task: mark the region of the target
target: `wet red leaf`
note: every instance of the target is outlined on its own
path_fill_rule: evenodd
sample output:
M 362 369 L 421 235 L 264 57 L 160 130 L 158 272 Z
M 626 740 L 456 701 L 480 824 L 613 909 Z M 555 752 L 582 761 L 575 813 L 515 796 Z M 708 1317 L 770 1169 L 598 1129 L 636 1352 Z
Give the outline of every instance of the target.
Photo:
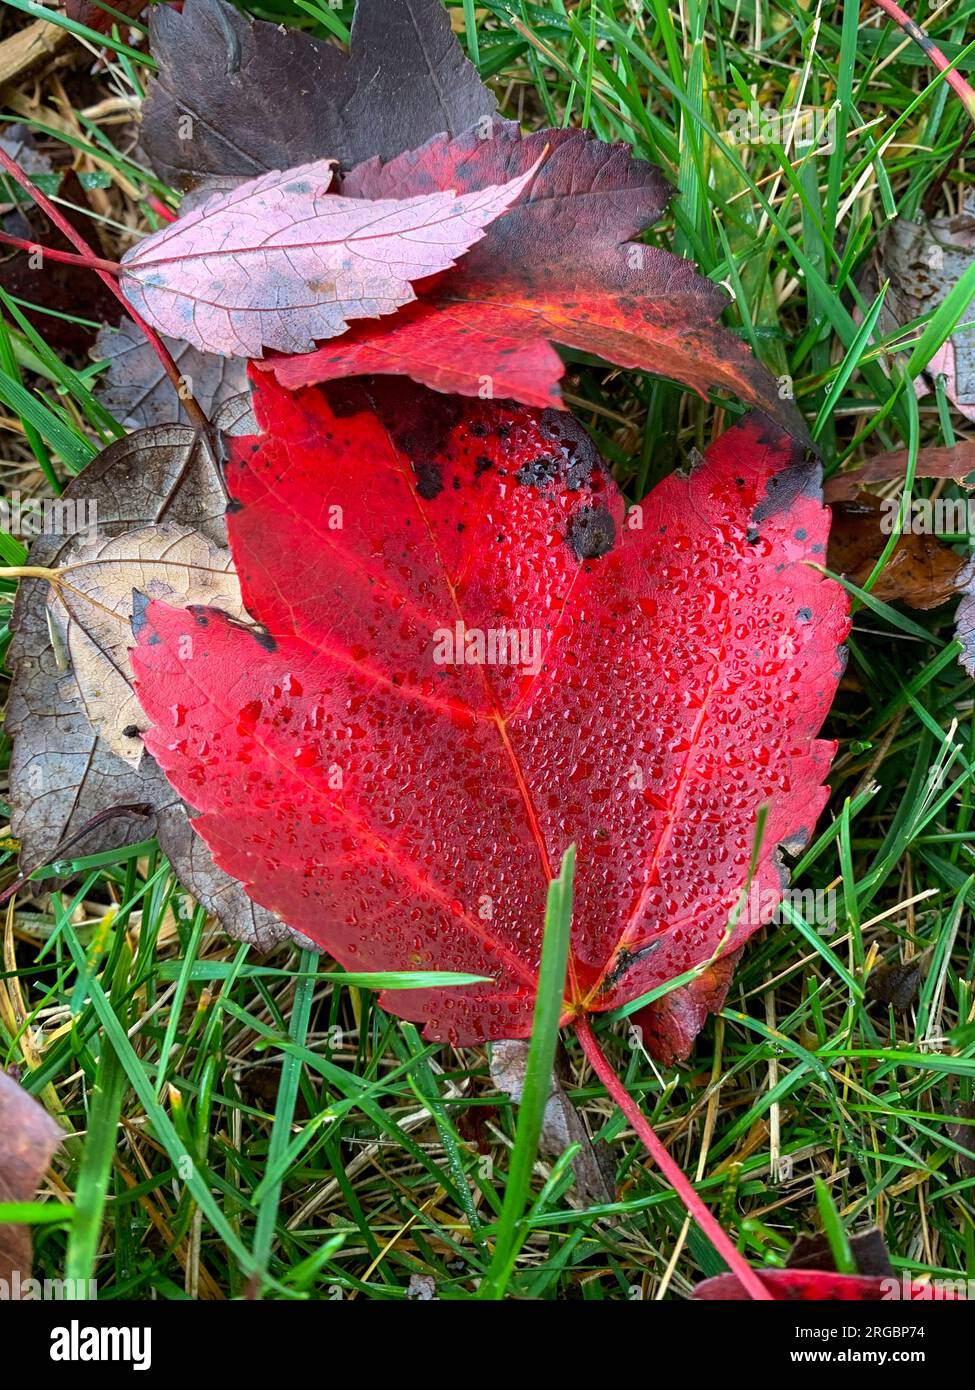
M 523 1036 L 530 1031 L 547 886 L 570 842 L 578 847 L 574 929 L 565 1014 L 612 1009 L 741 944 L 770 913 L 785 881 L 776 846 L 802 844 L 826 801 L 825 777 L 835 746 L 816 737 L 837 685 L 847 621 L 843 591 L 806 562 L 822 561 L 828 525 L 816 468 L 793 441 L 756 412 L 724 435 L 688 476 L 669 477 L 630 514 L 581 427 L 567 414 L 437 396 L 390 377 L 289 393 L 260 372 L 254 400 L 262 434 L 230 442 L 228 527 L 247 608 L 261 627 L 237 625 L 215 610 L 141 606 L 134 659 L 140 698 L 152 725 L 144 740 L 174 786 L 203 814 L 192 823 L 225 868 L 258 900 L 355 969 L 465 969 L 491 980 L 469 988 L 388 993 L 382 1000 L 396 1014 L 426 1023 L 426 1037 L 463 1042 Z M 727 924 L 749 872 L 759 807 L 768 811 L 750 898 L 764 905 Z
M 593 354 L 613 363 L 670 377 L 702 393 L 719 387 L 764 410 L 801 436 L 804 430 L 791 402 L 781 399 L 776 381 L 737 337 L 716 322 L 728 299 L 721 287 L 698 274 L 692 262 L 634 240 L 660 217 L 673 191 L 655 167 L 633 157 L 626 146 L 602 143 L 577 130 L 541 131 L 523 138 L 515 124 L 498 122 L 487 137 L 477 129 L 452 140 L 441 136 L 384 164 L 375 158 L 355 169 L 341 181 L 344 195 L 368 198 L 405 197 L 449 187 L 461 193 L 522 175 L 549 144 L 551 153 L 521 203 L 453 270 L 433 285 L 418 287 L 419 302 L 377 324 L 362 325 L 304 358 L 271 363 L 280 381 L 292 387 L 368 372 L 404 374 L 439 391 L 513 399 L 541 408 L 559 403 L 563 365 L 553 343 Z

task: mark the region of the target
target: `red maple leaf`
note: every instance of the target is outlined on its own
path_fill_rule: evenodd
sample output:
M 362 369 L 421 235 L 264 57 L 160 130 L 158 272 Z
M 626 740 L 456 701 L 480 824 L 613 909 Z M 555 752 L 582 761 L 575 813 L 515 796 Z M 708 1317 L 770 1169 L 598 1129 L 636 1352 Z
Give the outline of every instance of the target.
M 390 994 L 383 1004 L 425 1025 L 428 1038 L 463 1043 L 530 1033 L 546 890 L 570 842 L 578 847 L 574 938 L 565 1016 L 615 1008 L 740 945 L 771 912 L 784 880 L 775 846 L 805 840 L 827 798 L 823 782 L 834 748 L 816 737 L 835 691 L 847 621 L 843 591 L 805 562 L 822 560 L 828 522 L 814 469 L 787 437 L 754 414 L 723 436 L 688 478 L 672 475 L 630 514 L 581 428 L 567 415 L 442 398 L 388 378 L 290 394 L 264 377 L 254 398 L 262 435 L 229 441 L 230 538 L 247 608 L 261 628 L 240 627 L 218 612 L 149 606 L 135 656 L 139 696 L 154 726 L 145 742 L 178 790 L 203 813 L 194 823 L 223 866 L 265 905 L 356 969 L 460 969 L 491 976 L 490 986 Z M 760 807 L 768 812 L 748 896 L 764 906 L 728 926 L 749 873 Z
M 439 391 L 512 399 L 540 407 L 560 404 L 559 380 L 565 370 L 553 342 L 599 356 L 610 362 L 671 377 L 701 392 L 720 387 L 765 411 L 802 437 L 804 428 L 790 401 L 781 399 L 776 381 L 740 340 L 716 322 L 728 299 L 721 287 L 698 274 L 692 262 L 633 240 L 660 217 L 673 191 L 661 174 L 622 145 L 600 142 L 579 130 L 541 131 L 523 138 L 515 124 L 501 123 L 454 138 L 440 137 L 387 162 L 371 159 L 343 177 L 341 193 L 361 198 L 403 198 L 445 189 L 463 192 L 506 181 L 527 171 L 548 145 L 550 153 L 526 196 L 485 237 L 457 269 L 418 289 L 420 301 L 376 324 L 361 324 L 309 355 L 269 362 L 281 382 L 292 387 L 370 372 L 404 374 Z
M 755 412 L 725 434 L 688 476 L 670 476 L 635 510 L 626 506 L 580 425 L 563 413 L 439 396 L 389 377 L 290 392 L 256 372 L 257 437 L 228 441 L 229 534 L 247 608 L 260 626 L 240 625 L 214 609 L 173 609 L 157 601 L 137 608 L 136 690 L 152 725 L 145 745 L 199 816 L 193 823 L 220 866 L 240 880 L 251 896 L 355 970 L 460 970 L 488 977 L 484 985 L 384 993 L 380 1002 L 401 1017 L 424 1022 L 427 1038 L 466 1044 L 531 1032 L 547 888 L 569 844 L 578 846 L 573 936 L 562 1021 L 573 1022 L 591 1062 L 689 1207 L 758 1297 L 768 1296 L 683 1178 L 602 1057 L 585 1017 L 629 1002 L 686 971 L 727 957 L 771 914 L 785 881 L 776 846 L 804 841 L 824 804 L 833 745 L 817 737 L 837 684 L 848 621 L 843 590 L 818 572 L 829 526 L 816 468 L 793 440 Z M 738 911 L 744 885 L 762 910 Z

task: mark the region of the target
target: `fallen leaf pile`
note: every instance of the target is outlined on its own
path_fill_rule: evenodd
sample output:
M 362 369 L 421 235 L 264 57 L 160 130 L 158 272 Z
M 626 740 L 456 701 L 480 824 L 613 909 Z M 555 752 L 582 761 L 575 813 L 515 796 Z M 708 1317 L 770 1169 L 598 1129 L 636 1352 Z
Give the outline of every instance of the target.
M 541 406 L 560 404 L 559 380 L 564 369 L 553 343 L 595 354 L 621 366 L 662 372 L 703 392 L 721 386 L 801 433 L 802 425 L 790 401 L 780 398 L 778 384 L 737 338 L 715 324 L 727 300 L 720 287 L 700 277 L 691 263 L 634 239 L 660 217 L 672 192 L 658 172 L 621 147 L 592 140 L 583 131 L 544 131 L 523 138 L 516 125 L 496 124 L 487 139 L 478 130 L 452 140 L 442 137 L 385 164 L 374 158 L 342 177 L 341 191 L 365 199 L 406 198 L 445 186 L 466 197 L 472 189 L 521 177 L 550 149 L 526 194 L 452 273 L 418 296 L 418 302 L 374 327 L 368 324 L 304 357 L 270 365 L 284 385 L 299 386 L 350 374 L 397 372 L 439 390 L 482 396 L 487 382 L 492 395 Z M 609 198 L 614 216 L 605 216 Z
M 194 205 L 176 224 L 141 243 L 126 257 L 123 287 L 154 327 L 205 348 L 260 357 L 262 346 L 308 355 L 308 362 L 274 364 L 291 386 L 352 374 L 398 372 L 441 391 L 558 405 L 562 364 L 553 342 L 595 354 L 621 366 L 663 372 L 699 391 L 725 388 L 802 435 L 802 421 L 773 378 L 734 335 L 716 324 L 727 296 L 683 259 L 634 240 L 660 218 L 671 192 L 658 170 L 579 131 L 550 130 L 523 137 L 515 124 L 494 120 L 495 103 L 459 50 L 439 0 L 360 0 L 349 53 L 267 23 L 250 24 L 222 0 L 188 0 L 181 15 L 162 7 L 152 15 L 151 36 L 160 71 L 147 100 L 142 139 L 159 173 L 186 188 L 234 191 Z M 395 216 L 416 250 L 413 198 L 479 206 L 515 206 L 453 272 L 439 276 L 461 244 L 450 224 L 437 221 L 424 235 L 430 258 L 400 258 L 400 240 L 389 236 L 384 254 L 359 246 L 353 226 Z M 323 160 L 339 165 L 328 217 Z M 378 317 L 332 344 L 347 317 Z M 243 313 L 274 321 L 272 330 L 239 327 Z M 292 255 L 284 288 L 278 266 L 289 242 L 303 243 Z M 205 285 L 211 285 L 219 311 L 198 301 Z M 313 353 L 307 335 L 331 341 Z M 382 287 L 391 270 L 401 288 Z M 319 166 L 310 182 L 303 165 Z M 365 204 L 357 214 L 346 200 Z
M 350 320 L 387 314 L 415 298 L 411 283 L 449 268 L 522 193 L 542 160 L 502 186 L 488 184 L 460 197 L 447 189 L 413 197 L 356 199 L 328 192 L 333 176 L 332 161 L 323 160 L 286 171 L 269 173 L 210 199 L 169 226 L 140 242 L 123 257 L 121 285 L 129 300 L 157 330 L 188 342 L 200 351 L 259 358 L 265 345 L 290 354 L 309 351 L 316 341 L 344 333 Z

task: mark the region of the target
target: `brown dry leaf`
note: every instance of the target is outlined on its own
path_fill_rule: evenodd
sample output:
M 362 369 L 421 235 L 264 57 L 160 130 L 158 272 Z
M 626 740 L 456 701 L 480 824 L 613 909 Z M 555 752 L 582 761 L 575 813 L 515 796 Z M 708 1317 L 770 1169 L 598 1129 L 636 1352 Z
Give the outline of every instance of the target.
M 196 531 L 169 523 L 130 529 L 119 536 L 95 540 L 66 551 L 48 595 L 49 623 L 67 654 L 85 712 L 95 733 L 121 758 L 137 768 L 143 756 L 141 736 L 146 720 L 131 687 L 132 676 L 129 655 L 134 590 L 177 606 L 212 605 L 240 619 L 245 619 L 238 581 L 229 549 L 217 546 Z
M 932 534 L 903 534 L 871 592 L 874 597 L 884 602 L 903 602 L 920 611 L 935 608 L 967 588 L 970 559 L 956 552 L 942 540 Z M 868 579 L 890 536 L 882 527 L 883 516 L 881 499 L 862 493 L 856 500 L 833 502 L 827 566 L 860 587 Z
M 542 1154 L 553 1159 L 559 1158 L 571 1144 L 580 1144 L 580 1149 L 572 1164 L 575 1181 L 574 1196 L 579 1205 L 586 1207 L 611 1202 L 615 1199 L 612 1170 L 605 1171 L 582 1120 L 565 1091 L 560 1073 L 565 1065 L 564 1053 L 560 1047 L 552 1077 L 552 1087 L 545 1110 L 539 1148 Z M 496 1087 L 505 1093 L 517 1104 L 521 1101 L 530 1040 L 497 1041 L 490 1046 L 490 1073 Z
M 62 1136 L 61 1129 L 42 1107 L 6 1073 L 0 1069 L 0 1203 L 22 1203 L 34 1201 L 43 1175 Z M 30 1228 L 23 1225 L 0 1223 L 0 1280 L 8 1289 L 30 1277 L 32 1258 Z
M 835 475 L 824 483 L 824 498 L 827 503 L 854 499 L 860 491 L 905 477 L 910 453 L 907 449 L 897 449 L 873 456 L 858 467 Z M 915 474 L 915 478 L 946 479 L 963 486 L 969 474 L 975 471 L 975 440 L 963 440 L 950 447 L 932 447 L 919 450 Z
M 925 530 L 904 532 L 871 592 L 883 602 L 902 602 L 918 610 L 933 609 L 957 595 L 961 596 L 955 619 L 955 634 L 963 649 L 958 660 L 970 676 L 975 676 L 975 570 L 972 557 L 959 553 L 938 536 Z M 880 485 L 905 476 L 908 462 L 908 451 L 901 449 L 879 454 L 858 467 L 826 481 L 823 495 L 833 510 L 828 550 L 828 566 L 860 586 L 869 577 L 889 538 L 889 498 L 884 500 L 860 489 L 869 485 Z M 975 471 L 975 441 L 962 441 L 950 447 L 931 447 L 918 452 L 916 478 L 943 479 L 965 488 L 968 475 Z M 948 502 L 970 512 L 972 502 Z
M 137 769 L 120 757 L 93 732 L 75 684 L 60 664 L 47 625 L 47 582 L 24 579 L 19 587 L 12 617 L 11 665 L 14 670 L 5 726 L 13 741 L 9 773 L 12 833 L 22 842 L 22 865 L 28 871 L 59 858 L 59 846 L 70 840 L 72 855 L 89 854 L 138 842 L 154 834 L 182 884 L 234 936 L 266 949 L 290 935 L 277 918 L 249 900 L 237 882 L 214 866 L 206 848 L 189 827 L 187 807 L 173 792 L 151 758 L 145 756 Z M 193 529 L 217 547 L 225 546 L 225 496 L 207 447 L 189 426 L 168 425 L 137 432 L 105 449 L 66 490 L 65 497 L 96 507 L 99 534 L 115 537 L 133 528 L 172 523 Z M 54 569 L 78 538 L 47 534 L 37 537 L 29 554 L 29 564 Z M 255 429 L 247 398 L 235 398 L 219 411 L 213 422 L 227 433 L 247 433 Z M 134 814 L 127 808 L 147 806 L 151 814 Z

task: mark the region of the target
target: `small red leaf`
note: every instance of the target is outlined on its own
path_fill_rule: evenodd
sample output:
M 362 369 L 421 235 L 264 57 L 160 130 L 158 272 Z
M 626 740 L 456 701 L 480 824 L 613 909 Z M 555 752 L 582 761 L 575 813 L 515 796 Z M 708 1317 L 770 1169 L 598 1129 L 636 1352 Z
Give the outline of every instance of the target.
M 940 1301 L 957 1301 L 955 1290 L 938 1290 L 930 1285 L 907 1282 L 893 1275 L 882 1277 L 840 1274 L 832 1271 L 819 1271 L 800 1269 L 757 1270 L 758 1276 L 775 1301 L 887 1301 L 895 1298 L 922 1301 L 936 1298 Z M 699 1283 L 694 1289 L 693 1298 L 697 1301 L 748 1301 L 752 1297 L 735 1274 L 726 1273 Z
M 342 339 L 300 360 L 270 363 L 281 382 L 292 387 L 368 372 L 400 373 L 440 391 L 512 399 L 540 407 L 560 403 L 559 381 L 564 369 L 553 342 L 596 355 L 612 363 L 671 377 L 702 393 L 723 387 L 803 436 L 803 427 L 791 403 L 781 398 L 775 380 L 739 339 L 716 322 L 728 299 L 721 287 L 698 274 L 692 262 L 633 240 L 660 217 L 672 191 L 660 173 L 621 145 L 600 142 L 577 130 L 542 131 L 523 138 L 515 124 L 496 124 L 487 140 L 474 131 L 453 140 L 440 137 L 383 165 L 377 158 L 363 164 L 342 179 L 343 194 L 371 198 L 405 197 L 447 187 L 460 192 L 523 175 L 548 144 L 552 151 L 526 197 L 457 269 L 432 287 L 419 287 L 420 302 L 379 325 L 360 325 Z
M 154 328 L 206 352 L 259 358 L 264 346 L 298 354 L 346 330 L 349 319 L 386 315 L 415 297 L 410 283 L 446 269 L 483 236 L 485 227 L 514 203 L 534 174 L 543 151 L 534 165 L 501 186 L 484 186 L 458 196 L 448 189 L 403 199 L 366 200 L 328 194 L 334 171 L 329 160 L 268 174 L 208 199 L 203 205 L 140 242 L 123 257 L 121 285 L 130 302 Z
M 731 952 L 705 968 L 696 979 L 667 993 L 630 1016 L 631 1027 L 638 1031 L 647 1050 L 666 1067 L 688 1056 L 698 1033 L 710 1014 L 719 1012 L 723 1005 L 741 952 Z
M 175 787 L 203 814 L 193 823 L 223 866 L 261 902 L 355 969 L 461 969 L 490 976 L 490 985 L 388 994 L 382 1002 L 399 1015 L 426 1022 L 427 1037 L 467 1042 L 527 1035 L 531 1024 L 547 884 L 569 843 L 578 845 L 574 936 L 565 1015 L 611 1009 L 740 944 L 760 923 L 744 914 L 730 934 L 727 921 L 748 874 L 759 807 L 769 810 L 753 885 L 774 902 L 784 879 L 774 845 L 807 837 L 827 797 L 822 784 L 834 747 L 816 737 L 837 684 L 847 620 L 843 591 L 807 563 L 822 559 L 829 517 L 819 501 L 818 473 L 791 439 L 754 414 L 723 436 L 688 477 L 670 476 L 630 515 L 584 433 L 570 416 L 436 396 L 389 378 L 290 394 L 264 376 L 254 398 L 262 435 L 231 442 L 229 532 L 247 608 L 262 628 L 240 626 L 213 609 L 174 610 L 154 601 L 140 617 L 134 659 L 139 697 L 153 726 L 144 741 Z

